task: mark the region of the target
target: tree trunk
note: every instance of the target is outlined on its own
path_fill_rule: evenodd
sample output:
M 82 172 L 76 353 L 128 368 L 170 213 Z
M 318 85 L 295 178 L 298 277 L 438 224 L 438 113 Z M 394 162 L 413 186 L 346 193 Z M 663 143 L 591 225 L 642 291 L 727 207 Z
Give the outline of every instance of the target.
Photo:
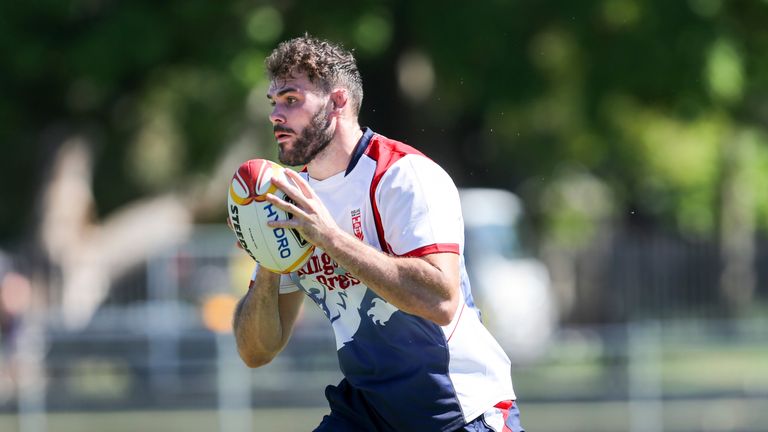
M 720 293 L 728 312 L 736 314 L 743 311 L 752 301 L 756 285 L 755 262 L 756 253 L 755 234 L 756 230 L 755 209 L 756 205 L 754 189 L 750 182 L 751 163 L 755 160 L 755 143 L 750 134 L 742 131 L 724 143 L 722 153 L 721 191 L 720 208 L 720 253 L 722 268 L 719 284 Z

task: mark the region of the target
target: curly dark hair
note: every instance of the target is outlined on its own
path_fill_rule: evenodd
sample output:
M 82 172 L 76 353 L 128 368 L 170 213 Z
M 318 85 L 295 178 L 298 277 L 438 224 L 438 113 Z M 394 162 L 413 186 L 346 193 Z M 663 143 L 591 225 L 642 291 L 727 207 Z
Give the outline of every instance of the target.
M 330 92 L 334 86 L 341 86 L 348 90 L 353 111 L 355 115 L 359 114 L 363 97 L 362 80 L 353 53 L 345 49 L 340 45 L 323 40 L 317 39 L 305 34 L 304 36 L 281 42 L 265 60 L 266 70 L 270 80 L 290 78 L 296 73 L 304 73 L 312 83 L 317 85 L 326 92 Z

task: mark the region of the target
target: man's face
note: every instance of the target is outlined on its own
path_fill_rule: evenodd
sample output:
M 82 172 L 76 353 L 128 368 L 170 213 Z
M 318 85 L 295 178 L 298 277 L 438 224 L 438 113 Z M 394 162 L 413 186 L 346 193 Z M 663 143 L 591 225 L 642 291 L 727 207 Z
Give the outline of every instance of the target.
M 279 148 L 278 159 L 285 165 L 295 166 L 307 164 L 329 145 L 333 137 L 333 131 L 330 127 L 327 106 L 329 102 L 329 98 L 303 75 L 286 79 L 277 79 L 271 82 L 267 97 L 271 101 L 273 108 L 270 118 Z

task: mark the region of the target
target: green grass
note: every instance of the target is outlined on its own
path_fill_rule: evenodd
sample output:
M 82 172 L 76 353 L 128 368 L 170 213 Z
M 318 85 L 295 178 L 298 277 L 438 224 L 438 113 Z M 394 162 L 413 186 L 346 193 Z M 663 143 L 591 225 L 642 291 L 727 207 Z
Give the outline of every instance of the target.
M 517 391 L 523 397 L 559 400 L 563 398 L 604 398 L 608 394 L 623 396 L 629 393 L 630 374 L 643 380 L 651 379 L 661 392 L 666 396 L 686 395 L 690 396 L 719 394 L 724 395 L 741 394 L 768 395 L 768 343 L 763 342 L 708 338 L 698 335 L 689 339 L 677 334 L 674 338 L 658 340 L 658 344 L 637 347 L 635 353 L 638 357 L 632 361 L 624 356 L 605 358 L 605 347 L 590 341 L 567 341 L 552 349 L 545 358 L 535 364 L 513 367 L 513 380 Z
M 673 392 L 683 390 L 691 390 L 707 392 L 718 392 L 743 390 L 750 392 L 768 394 L 768 347 L 725 347 L 721 346 L 714 350 L 698 350 L 672 354 L 664 357 L 662 365 L 662 381 L 666 392 Z
M 749 337 L 733 337 L 729 334 L 717 333 L 710 334 L 701 329 L 665 331 L 662 338 L 641 339 L 629 351 L 638 357 L 629 362 L 623 355 L 605 355 L 625 351 L 612 349 L 590 335 L 562 340 L 539 362 L 526 366 L 517 366 L 512 370 L 515 388 L 520 398 L 523 422 L 529 432 L 587 432 L 655 431 L 676 432 L 700 431 L 717 432 L 734 431 L 747 432 L 768 431 L 768 348 L 763 325 L 746 332 Z M 311 431 L 327 411 L 325 407 L 308 408 L 258 409 L 221 415 L 215 410 L 78 412 L 49 413 L 43 418 L 31 418 L 24 425 L 19 417 L 9 414 L 0 414 L 0 432 L 128 432 L 141 431 L 228 432 Z M 687 398 L 663 401 L 629 402 L 609 398 L 624 399 L 631 391 L 627 386 L 632 381 L 636 386 L 634 394 L 653 395 L 660 390 L 664 395 Z M 83 391 L 100 393 L 106 386 L 86 380 L 79 384 Z M 304 379 L 301 386 L 307 391 L 321 391 L 325 384 Z M 269 383 L 260 374 L 257 380 L 263 387 Z M 754 397 L 734 398 L 729 396 L 741 394 Z
M 768 431 L 768 400 L 717 399 L 709 400 L 671 401 L 661 405 L 633 405 L 618 401 L 607 402 L 551 403 L 525 403 L 521 405 L 523 424 L 530 432 L 607 432 L 630 431 L 633 418 L 645 425 L 644 432 L 652 425 L 654 413 L 660 414 L 665 432 L 689 432 L 705 430 L 711 432 L 740 431 Z M 252 424 L 233 422 L 226 430 L 222 424 L 223 418 L 215 411 L 133 411 L 94 413 L 90 412 L 66 413 L 49 413 L 44 421 L 45 428 L 30 430 L 58 432 L 157 432 L 173 431 L 196 432 L 236 432 L 243 431 L 272 432 L 306 432 L 312 430 L 328 410 L 324 408 L 280 409 L 260 409 L 252 411 L 248 417 Z M 23 432 L 19 426 L 19 420 L 15 415 L 0 415 L 0 430 L 4 432 Z M 244 417 L 234 413 L 228 420 Z

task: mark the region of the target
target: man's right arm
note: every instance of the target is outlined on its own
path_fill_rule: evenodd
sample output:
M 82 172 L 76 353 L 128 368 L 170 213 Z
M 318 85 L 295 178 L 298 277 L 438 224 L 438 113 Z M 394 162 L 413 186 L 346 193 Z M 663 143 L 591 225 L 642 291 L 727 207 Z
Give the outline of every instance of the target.
M 252 281 L 248 291 L 238 304 L 235 313 L 233 327 L 239 354 L 241 358 L 247 366 L 254 368 L 267 364 L 284 348 L 289 339 L 295 322 L 302 305 L 304 296 L 301 291 L 284 294 L 279 294 L 280 275 L 260 267 L 256 274 L 256 278 Z

